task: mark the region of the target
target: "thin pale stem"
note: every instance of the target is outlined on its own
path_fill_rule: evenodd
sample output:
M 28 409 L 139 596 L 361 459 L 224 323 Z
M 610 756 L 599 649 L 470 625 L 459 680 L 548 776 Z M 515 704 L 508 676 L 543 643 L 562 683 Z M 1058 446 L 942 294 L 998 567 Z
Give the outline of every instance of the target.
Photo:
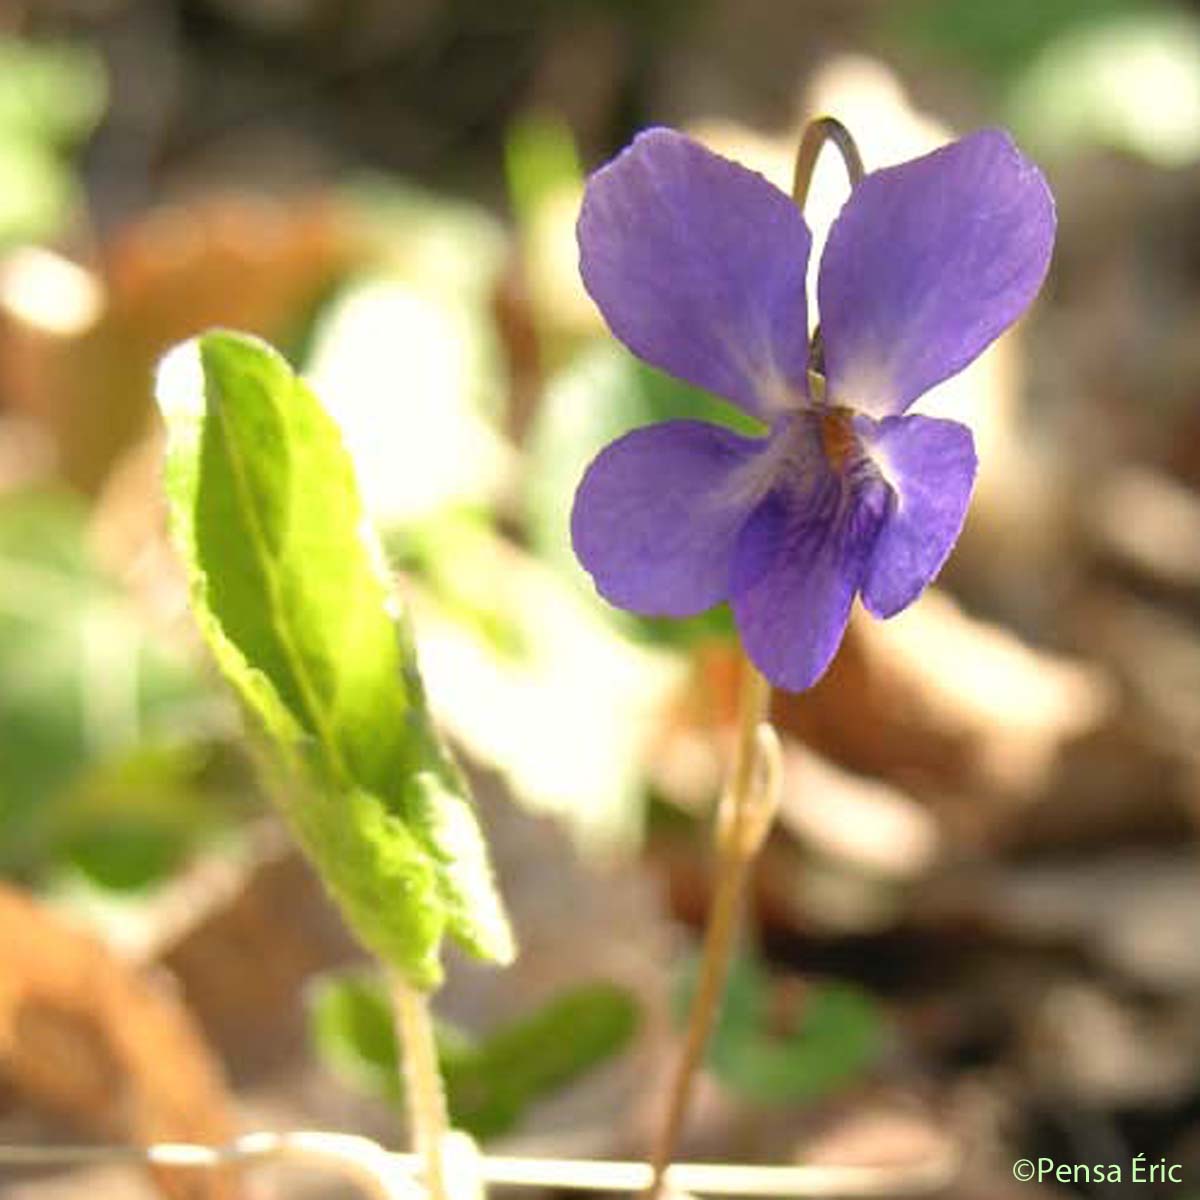
M 402 1156 L 392 1155 L 366 1137 L 323 1131 L 300 1131 L 287 1133 L 258 1132 L 247 1134 L 225 1145 L 211 1146 L 189 1143 L 158 1143 L 147 1146 L 54 1145 L 50 1146 L 0 1145 L 0 1169 L 83 1166 L 116 1163 L 164 1167 L 175 1170 L 214 1170 L 285 1161 L 336 1173 L 372 1200 L 423 1200 L 413 1177 L 412 1163 Z
M 648 1192 L 650 1200 L 658 1199 L 676 1149 L 694 1085 L 721 1001 L 730 963 L 744 883 L 751 864 L 766 835 L 777 800 L 778 772 L 769 765 L 764 774 L 761 751 L 770 697 L 770 685 L 747 660 L 741 690 L 736 752 L 730 782 L 717 814 L 716 839 L 718 853 L 716 886 L 706 928 L 696 989 L 692 1002 L 684 1040 L 673 1079 L 662 1124 L 658 1129 L 651 1151 L 652 1180 Z M 771 734 L 768 743 L 778 748 Z
M 405 1090 L 413 1147 L 423 1164 L 425 1186 L 429 1200 L 449 1200 L 446 1178 L 445 1148 L 450 1129 L 444 1089 L 438 1061 L 432 1016 L 427 995 L 397 976 L 392 979 L 392 995 L 402 1059 Z
M 103 1164 L 157 1165 L 177 1169 L 205 1170 L 286 1161 L 334 1170 L 358 1185 L 373 1200 L 424 1200 L 413 1177 L 421 1164 L 410 1154 L 390 1154 L 364 1137 L 320 1131 L 286 1133 L 251 1133 L 221 1147 L 184 1143 L 160 1143 L 146 1147 L 55 1144 L 51 1146 L 0 1145 L 0 1169 L 26 1169 Z M 916 1197 L 943 1193 L 957 1178 L 961 1160 L 957 1149 L 948 1144 L 935 1154 L 914 1163 L 888 1166 L 793 1165 L 780 1167 L 706 1163 L 674 1163 L 668 1179 L 673 1187 L 692 1194 L 789 1198 Z M 498 1187 L 562 1189 L 611 1193 L 644 1191 L 652 1171 L 642 1162 L 480 1156 L 477 1167 L 480 1180 Z
M 720 1004 L 727 978 L 745 880 L 770 827 L 778 802 L 780 762 L 779 744 L 767 721 L 771 685 L 747 662 L 741 695 L 736 756 L 730 783 L 719 810 L 717 826 L 718 870 L 715 892 L 705 932 L 699 976 L 676 1073 L 673 1078 L 664 1120 L 654 1141 L 651 1157 L 652 1181 L 648 1191 L 649 1200 L 658 1200 L 675 1151 L 697 1074 Z M 831 141 L 841 154 L 852 190 L 865 176 L 863 161 L 853 138 L 842 122 L 827 116 L 810 121 L 804 131 L 794 167 L 793 198 L 802 211 L 807 201 L 816 164 L 824 144 Z M 813 335 L 812 362 L 818 376 L 823 369 L 819 329 Z

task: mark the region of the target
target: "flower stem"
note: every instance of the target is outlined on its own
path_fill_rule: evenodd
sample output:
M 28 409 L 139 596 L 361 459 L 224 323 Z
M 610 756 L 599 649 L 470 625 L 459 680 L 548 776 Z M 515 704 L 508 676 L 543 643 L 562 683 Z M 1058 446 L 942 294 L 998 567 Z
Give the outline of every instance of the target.
M 767 720 L 771 686 L 747 660 L 741 692 L 736 753 L 730 783 L 719 807 L 716 830 L 718 861 L 716 886 L 704 936 L 700 970 L 679 1062 L 673 1079 L 663 1125 L 658 1129 L 651 1153 L 652 1182 L 647 1193 L 649 1200 L 659 1200 L 667 1168 L 673 1158 L 694 1084 L 724 992 L 744 884 L 750 868 L 770 828 L 778 805 L 781 769 L 779 743 Z M 801 209 L 805 208 L 816 163 L 825 142 L 832 142 L 840 152 L 852 189 L 865 176 L 864 166 L 855 141 L 844 125 L 833 117 L 819 117 L 806 125 L 795 163 L 793 198 Z M 813 335 L 813 354 L 818 372 L 822 369 L 819 328 Z
M 413 1148 L 423 1162 L 424 1180 L 428 1200 L 449 1200 L 444 1155 L 449 1128 L 446 1100 L 438 1062 L 432 1015 L 427 996 L 396 975 L 391 987 L 402 1060 L 405 1090 Z
M 663 1122 L 657 1132 L 651 1154 L 652 1181 L 647 1194 L 650 1200 L 658 1200 L 670 1162 L 674 1156 L 696 1076 L 719 1008 L 727 977 L 745 878 L 769 829 L 778 801 L 779 775 L 779 744 L 767 720 L 771 686 L 747 660 L 742 685 L 734 766 L 728 788 L 718 810 L 715 834 L 718 859 L 716 886 L 705 933 L 698 979 L 688 1018 L 688 1026 L 673 1080 Z
M 834 117 L 823 116 L 810 121 L 805 127 L 795 163 L 792 194 L 796 205 L 803 209 L 807 200 L 815 167 L 821 150 L 826 142 L 832 142 L 840 153 L 844 163 L 851 188 L 857 186 L 865 174 L 862 158 L 853 137 L 845 126 Z
M 805 126 L 795 163 L 792 194 L 796 205 L 803 211 L 807 201 L 817 160 L 826 142 L 832 142 L 841 154 L 851 190 L 859 184 L 865 175 L 865 168 L 855 140 L 846 127 L 834 117 L 822 116 L 812 120 Z M 820 325 L 813 330 L 810 342 L 809 369 L 810 392 L 819 405 L 824 402 L 824 351 Z

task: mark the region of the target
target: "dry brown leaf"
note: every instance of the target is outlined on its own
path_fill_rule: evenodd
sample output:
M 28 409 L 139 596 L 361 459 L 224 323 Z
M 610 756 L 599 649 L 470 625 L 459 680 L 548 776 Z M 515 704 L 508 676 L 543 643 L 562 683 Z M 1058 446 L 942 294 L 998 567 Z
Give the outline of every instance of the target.
M 233 862 L 227 850 L 200 860 L 172 885 L 170 902 L 178 917 L 164 913 L 160 926 L 161 944 L 152 950 L 179 982 L 191 1010 L 236 1073 L 238 1084 L 260 1084 L 290 1059 L 307 1055 L 307 1034 L 301 997 L 308 981 L 322 971 L 362 960 L 362 955 L 303 856 L 280 828 L 269 822 L 258 830 L 246 853 Z
M 100 1137 L 139 1144 L 167 1141 L 223 1143 L 234 1134 L 230 1106 L 219 1066 L 185 1010 L 172 995 L 123 963 L 99 940 L 73 928 L 25 893 L 0 885 L 0 944 L 5 947 L 4 970 L 0 974 L 0 1072 L 29 1101 L 63 1115 Z M 155 1173 L 162 1192 L 175 1200 L 232 1200 L 240 1193 L 234 1179 L 225 1172 L 162 1172 Z
M 1110 722 L 1117 704 L 1113 682 L 1100 668 L 1031 647 L 1003 628 L 967 616 L 946 595 L 932 590 L 908 611 L 884 623 L 855 615 L 842 649 L 826 677 L 809 694 L 780 697 L 775 708 L 782 727 L 853 768 L 927 787 L 1003 797 L 1017 807 L 1044 793 L 1065 749 Z

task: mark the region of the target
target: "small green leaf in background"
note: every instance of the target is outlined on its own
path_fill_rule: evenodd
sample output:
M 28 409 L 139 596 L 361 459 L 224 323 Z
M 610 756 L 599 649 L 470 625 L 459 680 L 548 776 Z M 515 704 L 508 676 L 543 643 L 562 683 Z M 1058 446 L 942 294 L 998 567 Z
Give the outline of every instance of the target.
M 193 608 L 220 668 L 268 739 L 276 794 L 295 832 L 363 944 L 421 988 L 441 982 L 440 941 L 448 933 L 478 956 L 507 962 L 514 950 L 464 782 L 430 722 L 412 645 L 366 520 L 349 458 L 333 419 L 275 351 L 259 340 L 218 330 L 172 351 L 159 373 L 158 395 L 168 432 L 166 480 L 174 536 L 191 574 Z
M 764 967 L 755 959 L 743 956 L 733 964 L 722 1008 L 708 1053 L 708 1064 L 723 1084 L 764 1103 L 800 1102 L 831 1093 L 860 1079 L 875 1063 L 883 1047 L 885 1029 L 883 1015 L 868 993 L 841 981 L 804 982 L 789 1028 L 775 1028 L 779 1015 L 772 1004 L 771 981 Z M 679 990 L 677 1011 L 685 1014 L 695 978 L 688 976 Z
M 1161 168 L 1182 168 L 1200 160 L 1200 21 L 1192 11 L 1151 10 L 1114 15 L 1063 34 L 1038 53 L 1013 81 L 1006 113 L 1008 122 L 1031 152 L 1048 155 L 1098 146 L 1136 155 Z
M 0 40 L 0 126 L 7 134 L 23 136 L 53 144 L 71 143 L 89 133 L 103 113 L 107 98 L 107 82 L 102 59 L 95 51 L 84 46 L 49 42 L 36 42 L 3 36 Z
M 58 849 L 60 857 L 93 886 L 116 892 L 138 892 L 168 879 L 203 836 L 206 841 L 233 833 L 244 810 L 235 802 L 248 782 L 227 746 L 199 741 L 141 745 L 110 763 L 97 765 L 87 772 L 68 793 L 66 814 L 62 818 Z
M 107 84 L 101 57 L 84 47 L 50 43 L 39 43 L 12 37 L 0 37 L 0 244 L 55 235 L 79 193 L 63 151 L 90 132 L 102 115 L 107 97 Z
M 437 1030 L 439 1053 L 452 1123 L 478 1138 L 496 1137 L 515 1128 L 530 1105 L 547 1097 L 601 1063 L 619 1055 L 629 1044 L 639 1023 L 636 1005 L 627 991 L 605 982 L 578 986 L 558 995 L 533 1013 L 474 1041 L 445 1023 Z M 375 973 L 342 972 L 324 976 L 311 986 L 308 998 L 310 1035 L 320 1056 L 332 1070 L 353 1087 L 394 1103 L 402 1098 L 396 1039 L 385 982 Z
M 393 1102 L 399 1102 L 402 1087 L 398 1066 L 398 1044 L 391 1004 L 385 982 L 376 972 L 344 971 L 321 976 L 310 983 L 306 993 L 309 1037 L 322 1061 L 336 1075 L 354 1089 Z
M 534 228 L 542 209 L 560 190 L 582 187 L 584 174 L 572 132 L 561 116 L 550 111 L 526 113 L 511 124 L 505 140 L 505 169 L 508 194 L 519 228 L 526 232 Z
M 1169 6 L 1160 0 L 1006 0 L 1004 4 L 987 4 L 972 0 L 913 0 L 905 5 L 881 6 L 878 17 L 885 35 L 902 45 L 968 64 L 983 75 L 1003 79 L 1021 71 L 1033 56 L 1057 38 L 1113 16 L 1162 11 Z
M 1030 152 L 1044 157 L 1096 146 L 1134 154 L 1162 168 L 1184 167 L 1200 159 L 1200 25 L 1193 6 L 1158 0 L 1008 0 L 1003 4 L 982 4 L 974 0 L 916 0 L 906 5 L 880 6 L 880 22 L 885 37 L 904 48 L 967 65 L 994 83 L 1004 120 Z
M 78 501 L 64 494 L 29 492 L 0 500 L 0 872 L 41 880 L 72 861 L 107 886 L 124 888 L 151 882 L 230 815 L 207 785 L 207 741 L 226 723 L 210 691 L 187 662 L 151 636 L 113 580 L 94 562 L 88 546 L 86 515 Z

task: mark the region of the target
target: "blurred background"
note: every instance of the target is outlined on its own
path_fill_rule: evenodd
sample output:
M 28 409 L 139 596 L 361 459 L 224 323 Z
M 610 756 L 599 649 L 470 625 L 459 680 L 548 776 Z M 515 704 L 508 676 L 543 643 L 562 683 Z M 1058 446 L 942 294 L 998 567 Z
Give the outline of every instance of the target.
M 400 1141 L 393 1047 L 384 996 L 255 786 L 237 714 L 202 654 L 164 528 L 152 394 L 155 362 L 173 342 L 218 323 L 268 336 L 309 376 L 341 424 L 413 615 L 431 701 L 472 774 L 524 952 L 507 973 L 455 961 L 438 1009 L 455 1120 L 493 1147 L 556 1155 L 645 1153 L 711 887 L 710 817 L 731 735 L 738 662 L 725 612 L 682 624 L 636 621 L 601 604 L 571 555 L 566 518 L 582 467 L 616 433 L 675 413 L 729 419 L 721 404 L 641 366 L 610 339 L 578 282 L 573 226 L 584 176 L 648 123 L 673 123 L 786 185 L 803 120 L 830 111 L 852 128 L 870 168 L 906 159 L 984 124 L 1005 124 L 1051 179 L 1061 222 L 1051 277 L 1029 316 L 976 364 L 919 405 L 973 424 L 983 467 L 967 530 L 936 589 L 886 625 L 856 615 L 840 658 L 818 688 L 774 705 L 787 759 L 783 812 L 757 871 L 729 997 L 685 1139 L 688 1156 L 727 1161 L 907 1164 L 962 1153 L 964 1200 L 1118 1192 L 1013 1182 L 1014 1158 L 1129 1164 L 1135 1154 L 1184 1165 L 1171 1197 L 1200 1197 L 1200 4 L 1162 0 L 805 0 L 6 0 L 0 22 L 0 1141 L 221 1140 L 246 1128 L 328 1127 Z M 349 1195 L 313 1174 L 148 1177 L 110 1168 L 7 1175 L 0 1191 L 14 1199 Z M 837 158 L 821 164 L 808 215 L 820 232 L 845 197 Z

